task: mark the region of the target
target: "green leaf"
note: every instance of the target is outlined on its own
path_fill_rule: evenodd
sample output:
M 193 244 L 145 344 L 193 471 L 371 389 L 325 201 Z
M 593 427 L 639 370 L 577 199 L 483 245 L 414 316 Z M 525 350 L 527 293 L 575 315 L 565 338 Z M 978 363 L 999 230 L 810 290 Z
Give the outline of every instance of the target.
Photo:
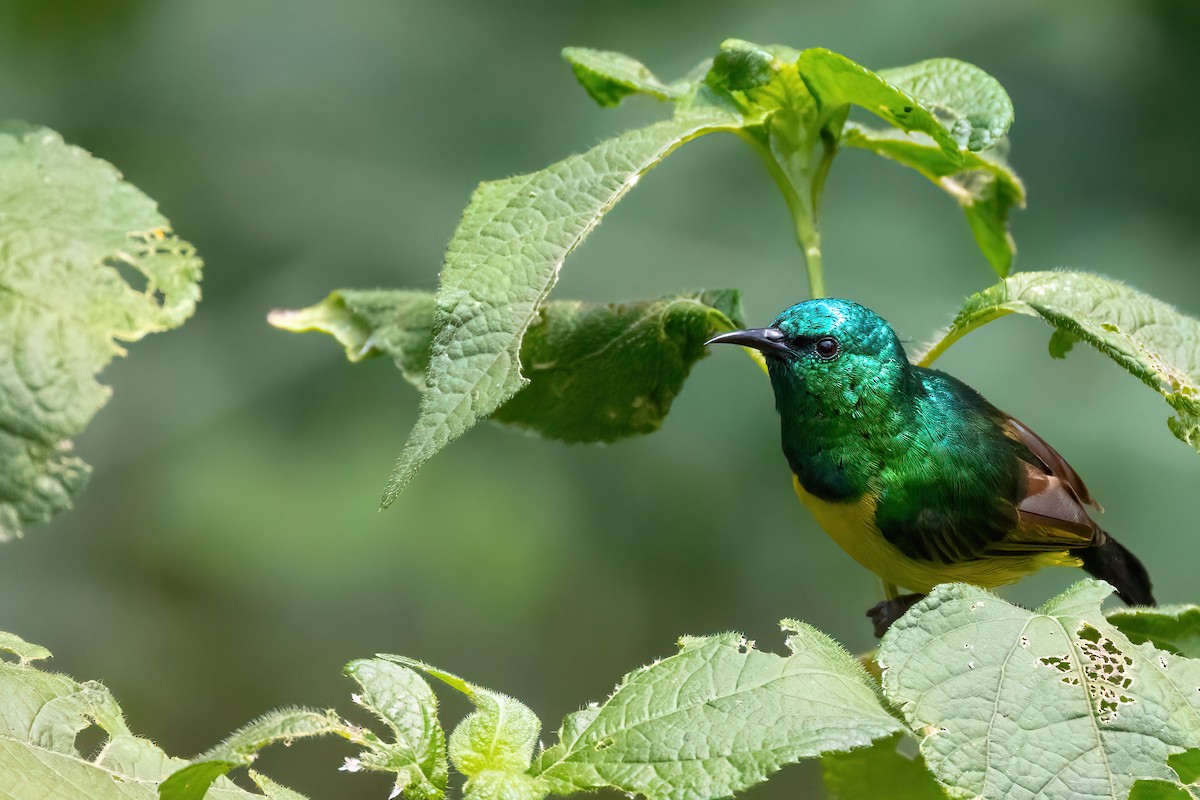
M 392 743 L 384 742 L 369 732 L 362 732 L 369 746 L 359 760 L 364 768 L 396 773 L 394 794 L 417 800 L 437 800 L 444 797 L 448 778 L 445 736 L 437 716 L 437 699 L 427 683 L 412 669 L 381 659 L 363 659 L 348 663 L 344 671 L 359 683 L 363 693 L 354 696 L 355 702 L 370 711 L 387 725 L 392 733 Z
M 16 656 L 23 665 L 32 661 L 48 659 L 52 656 L 51 652 L 44 647 L 26 642 L 17 635 L 0 631 L 0 650 Z
M 1016 247 L 1008 228 L 1009 211 L 1025 206 L 1025 189 L 1019 178 L 995 151 L 985 153 L 963 152 L 950 155 L 940 146 L 922 137 L 909 135 L 894 129 L 878 130 L 850 123 L 844 129 L 842 141 L 844 145 L 865 149 L 913 168 L 951 196 L 962 208 L 978 245 L 998 275 L 1003 278 L 1010 272 Z
M 48 129 L 10 122 L 0 125 L 0 278 L 5 290 L 0 302 L 0 338 L 5 352 L 0 367 L 0 541 L 21 535 L 23 525 L 48 519 L 66 509 L 87 480 L 88 466 L 72 453 L 72 438 L 81 432 L 112 392 L 94 378 L 122 349 L 116 341 L 135 341 L 149 333 L 177 327 L 191 314 L 198 298 L 201 264 L 190 245 L 175 236 L 151 199 L 123 180 L 115 167 L 70 145 Z
M 563 262 L 614 205 L 647 172 L 681 144 L 707 133 L 738 128 L 739 118 L 712 108 L 626 133 L 540 171 L 481 185 L 476 191 L 449 246 L 436 299 L 435 332 L 425 393 L 420 415 L 385 489 L 383 505 L 387 507 L 428 458 L 508 400 L 527 382 L 520 369 L 519 353 L 522 339 L 554 285 Z
M 1109 621 L 1136 644 L 1148 642 L 1161 649 L 1191 658 L 1200 659 L 1200 606 L 1190 605 L 1149 608 L 1128 608 L 1115 609 L 1107 614 Z
M 65 797 L 93 800 L 155 800 L 157 785 L 175 770 L 187 766 L 187 761 L 169 757 L 150 741 L 132 735 L 113 696 L 97 681 L 80 683 L 62 675 L 45 672 L 27 662 L 31 659 L 49 657 L 48 651 L 9 634 L 0 634 L 3 648 L 27 659 L 19 663 L 0 661 L 0 776 L 4 776 L 0 793 L 8 800 L 29 800 Z M 106 735 L 97 755 L 81 754 L 75 744 L 77 734 L 95 725 Z M 207 796 L 211 800 L 244 800 L 260 796 L 241 790 L 226 779 L 220 779 Z
M 613 441 L 658 430 L 695 362 L 707 355 L 703 343 L 711 336 L 742 325 L 739 293 L 733 290 L 688 293 L 658 300 L 616 304 L 596 304 L 567 301 L 549 301 L 522 341 L 520 359 L 530 383 L 492 414 L 492 419 L 556 439 L 573 442 Z M 405 378 L 423 390 L 434 314 L 433 295 L 419 292 L 341 290 L 306 310 L 273 312 L 269 320 L 278 327 L 296 332 L 315 330 L 333 335 L 343 346 L 351 362 L 382 353 L 391 356 Z
M 289 743 L 296 739 L 335 733 L 344 734 L 346 726 L 332 711 L 322 712 L 299 708 L 274 710 L 234 732 L 225 741 L 196 758 L 187 766 L 175 772 L 160 785 L 159 794 L 160 800 L 203 800 L 210 785 L 217 779 L 235 767 L 249 765 L 255 761 L 259 750 L 275 742 Z
M 539 755 L 533 770 L 557 795 L 609 786 L 655 800 L 725 797 L 761 781 L 787 763 L 828 752 L 864 746 L 899 729 L 897 721 L 881 706 L 874 684 L 860 664 L 832 640 L 808 626 L 792 621 L 783 621 L 790 655 L 781 656 L 756 650 L 752 643 L 734 634 L 682 639 L 680 653 L 627 675 L 610 699 L 565 718 L 558 743 Z
M 252 769 L 247 772 L 253 781 L 269 800 L 308 800 L 305 796 L 295 791 L 282 786 L 261 773 Z
M 1200 451 L 1200 321 L 1183 314 L 1170 305 L 1109 278 L 1080 272 L 1020 272 L 969 298 L 947 330 L 913 360 L 926 366 L 966 333 L 1012 312 L 1038 317 L 1071 336 L 1096 348 L 1163 396 L 1177 414 L 1167 422 L 1175 436 Z
M 1106 583 L 1083 581 L 1035 612 L 1011 605 L 982 589 L 960 584 L 940 586 L 895 624 L 883 638 L 878 656 L 886 696 L 899 706 L 909 726 L 922 737 L 921 752 L 937 779 L 957 795 L 990 798 L 1124 798 L 1138 779 L 1177 781 L 1167 757 L 1200 743 L 1200 662 L 1167 653 L 1147 644 L 1135 645 L 1104 618 L 1100 606 L 1112 590 Z
M 333 291 L 322 301 L 305 309 L 272 311 L 268 316 L 269 323 L 278 328 L 293 332 L 319 331 L 330 335 L 344 347 L 347 359 L 353 362 L 380 355 L 386 355 L 392 358 L 405 379 L 423 391 L 433 336 L 435 309 L 434 295 L 430 292 L 394 290 L 344 290 Z
M 880 70 L 881 78 L 917 99 L 934 114 L 955 140 L 959 148 L 976 152 L 994 147 L 1002 141 L 1013 121 L 1014 113 L 1011 99 L 998 81 L 977 66 L 951 58 L 937 58 L 902 67 Z
M 877 741 L 869 747 L 823 755 L 821 761 L 824 784 L 828 800 L 879 800 L 886 797 L 890 800 L 944 800 L 946 795 L 929 772 L 919 754 L 912 757 L 900 753 L 897 745 L 913 743 L 911 738 L 899 735 Z
M 422 662 L 399 655 L 379 654 L 378 658 L 427 673 L 466 696 L 477 707 L 450 735 L 449 755 L 457 770 L 470 777 L 487 770 L 523 772 L 528 769 L 541 724 L 535 714 L 518 700 L 468 682 L 457 676 Z
M 602 106 L 615 106 L 626 96 L 633 94 L 646 94 L 661 100 L 675 99 L 682 94 L 681 86 L 669 86 L 662 83 L 639 61 L 621 53 L 573 47 L 562 50 L 562 55 L 570 64 L 578 81 L 595 101 Z
M 822 48 L 815 48 L 802 51 L 797 62 L 797 69 L 809 90 L 823 108 L 822 116 L 827 118 L 833 115 L 835 109 L 853 104 L 861 107 L 880 117 L 901 130 L 921 132 L 932 138 L 951 159 L 959 157 L 960 145 L 951 133 L 919 99 L 888 82 L 880 75 L 841 55 Z

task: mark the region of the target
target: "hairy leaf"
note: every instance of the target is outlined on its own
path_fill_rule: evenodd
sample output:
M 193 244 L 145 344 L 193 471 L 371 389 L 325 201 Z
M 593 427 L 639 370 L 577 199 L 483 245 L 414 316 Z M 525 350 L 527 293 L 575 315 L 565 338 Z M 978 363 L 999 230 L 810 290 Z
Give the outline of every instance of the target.
M 1025 207 L 1025 189 L 1019 178 L 994 150 L 985 153 L 967 152 L 948 156 L 945 150 L 932 141 L 893 129 L 879 130 L 849 123 L 843 133 L 842 144 L 868 150 L 914 169 L 945 191 L 961 206 L 978 245 L 998 275 L 1003 278 L 1010 272 L 1016 247 L 1008 228 L 1008 216 L 1011 209 Z
M 1191 658 L 1200 659 L 1200 606 L 1190 605 L 1149 608 L 1123 608 L 1111 610 L 1107 615 L 1110 622 L 1136 644 L 1148 642 L 1159 648 Z
M 621 53 L 584 48 L 568 47 L 562 51 L 563 57 L 570 63 L 576 77 L 591 97 L 602 106 L 615 106 L 626 96 L 632 94 L 646 94 L 661 100 L 674 99 L 682 94 L 680 86 L 669 86 L 662 83 L 639 61 Z
M 476 191 L 449 246 L 436 299 L 435 333 L 421 413 L 386 488 L 382 505 L 388 505 L 429 457 L 513 396 L 527 381 L 520 369 L 519 350 L 523 338 L 556 281 L 563 261 L 619 199 L 648 171 L 684 142 L 711 132 L 736 129 L 740 123 L 736 116 L 712 108 L 627 133 L 540 171 L 481 185 Z
M 910 727 L 922 736 L 921 751 L 938 780 L 957 794 L 987 798 L 1124 798 L 1138 779 L 1175 781 L 1178 777 L 1167 764 L 1168 756 L 1200 744 L 1200 662 L 1161 651 L 1148 644 L 1135 645 L 1104 618 L 1099 605 L 1113 591 L 1106 583 L 1083 581 L 1035 612 L 1013 606 L 982 589 L 960 584 L 940 586 L 895 624 L 883 639 L 878 656 L 886 696 L 898 705 Z
M 541 726 L 540 720 L 527 706 L 515 699 L 468 682 L 452 674 L 418 661 L 401 656 L 381 654 L 379 658 L 425 672 L 465 695 L 477 707 L 452 732 L 449 741 L 449 756 L 456 769 L 468 777 L 463 793 L 470 800 L 539 800 L 549 793 L 543 781 L 528 774 L 533 752 Z
M 354 697 L 355 701 L 386 723 L 392 734 L 392 742 L 384 742 L 368 730 L 361 733 L 370 745 L 360 758 L 364 768 L 396 773 L 394 793 L 415 800 L 435 800 L 444 797 L 448 776 L 445 736 L 437 715 L 437 699 L 427 683 L 412 669 L 381 659 L 365 659 L 349 662 L 344 671 L 358 682 L 363 691 Z
M 346 726 L 334 713 L 297 708 L 271 711 L 230 735 L 225 741 L 196 758 L 187 766 L 173 773 L 159 788 L 160 800 L 203 800 L 210 785 L 217 779 L 236 767 L 249 765 L 257 759 L 258 751 L 275 742 L 290 743 L 296 739 L 343 732 Z
M 151 199 L 123 180 L 115 167 L 67 144 L 50 129 L 9 122 L 0 127 L 0 399 L 0 541 L 21 535 L 23 525 L 48 519 L 66 509 L 86 481 L 89 467 L 72 453 L 71 439 L 82 431 L 112 392 L 94 378 L 122 349 L 116 341 L 135 341 L 149 333 L 177 327 L 191 314 L 198 298 L 201 264 L 190 245 L 175 236 Z
M 679 653 L 628 675 L 603 705 L 594 705 L 567 717 L 560 731 L 560 742 L 539 755 L 532 771 L 558 794 L 610 786 L 655 800 L 724 797 L 759 782 L 787 763 L 829 752 L 860 747 L 898 730 L 898 722 L 880 705 L 875 686 L 861 665 L 833 641 L 805 624 L 785 620 L 789 656 L 764 653 L 734 634 L 684 639 Z
M 1072 337 L 1094 347 L 1161 394 L 1177 414 L 1167 422 L 1175 436 L 1200 451 L 1200 322 L 1163 302 L 1112 279 L 1077 271 L 1021 272 L 969 298 L 947 330 L 913 361 L 927 366 L 956 341 L 974 329 L 1008 314 L 1017 313 L 1039 317 Z
M 738 292 L 727 290 L 685 294 L 656 300 L 617 304 L 595 304 L 567 301 L 548 301 L 522 341 L 520 359 L 530 383 L 491 415 L 493 420 L 538 432 L 545 437 L 570 441 L 610 441 L 659 429 L 693 364 L 707 354 L 702 343 L 713 335 L 742 325 Z M 434 314 L 433 295 L 419 292 L 341 290 L 306 310 L 273 312 L 270 319 L 273 325 L 292 331 L 318 330 L 334 336 L 344 347 L 350 361 L 381 353 L 392 357 L 405 378 L 423 390 Z
M 897 751 L 898 744 L 912 744 L 912 738 L 899 735 L 877 741 L 870 746 L 849 751 L 826 754 L 821 757 L 823 780 L 828 800 L 878 800 L 883 797 L 893 800 L 944 800 L 946 794 L 927 769 L 919 754 L 909 757 Z
M 187 761 L 169 757 L 150 741 L 132 735 L 114 698 L 103 685 L 93 681 L 80 683 L 62 675 L 45 672 L 30 664 L 29 660 L 49 657 L 48 651 L 9 634 L 0 634 L 0 650 L 17 655 L 21 662 L 0 661 L 0 795 L 9 800 L 38 800 L 65 797 L 93 800 L 155 800 L 157 787 L 171 772 L 187 765 Z M 243 800 L 258 797 L 221 778 L 206 796 L 212 800 Z M 81 753 L 75 745 L 77 734 L 95 725 L 105 733 L 105 741 L 96 753 Z

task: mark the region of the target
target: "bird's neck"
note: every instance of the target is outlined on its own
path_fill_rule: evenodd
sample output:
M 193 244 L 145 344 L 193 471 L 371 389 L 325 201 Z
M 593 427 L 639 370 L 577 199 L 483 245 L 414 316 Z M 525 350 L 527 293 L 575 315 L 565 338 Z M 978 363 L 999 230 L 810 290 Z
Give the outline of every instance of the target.
M 919 382 L 906 363 L 890 363 L 856 379 L 851 375 L 834 387 L 824 386 L 819 392 L 793 376 L 779 376 L 786 386 L 777 386 L 777 407 L 781 416 L 782 447 L 792 470 L 806 491 L 823 500 L 837 502 L 857 499 L 870 490 L 891 450 L 904 440 L 904 427 L 912 425 L 913 393 L 918 390 Z

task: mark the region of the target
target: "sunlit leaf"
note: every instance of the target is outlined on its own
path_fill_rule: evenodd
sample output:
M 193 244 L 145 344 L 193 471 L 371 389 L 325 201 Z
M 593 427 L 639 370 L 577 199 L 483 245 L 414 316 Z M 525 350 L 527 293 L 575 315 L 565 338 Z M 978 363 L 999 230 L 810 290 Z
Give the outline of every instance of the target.
M 1091 345 L 1159 393 L 1177 413 L 1167 424 L 1176 437 L 1200 451 L 1200 322 L 1161 301 L 1110 278 L 1076 271 L 1019 272 L 998 284 L 969 297 L 950 326 L 914 361 L 927 366 L 958 339 L 984 324 L 1013 313 L 1039 317 L 1075 339 Z
M 1162 651 L 1148 644 L 1135 645 L 1104 618 L 1100 606 L 1113 589 L 1105 583 L 1084 580 L 1035 612 L 1009 604 L 983 589 L 960 584 L 939 586 L 892 627 L 882 641 L 878 655 L 886 697 L 898 704 L 909 726 L 922 737 L 921 752 L 937 779 L 957 794 L 987 798 L 1033 798 L 1073 800 L 1125 798 L 1138 779 L 1176 781 L 1167 757 L 1200 744 L 1200 662 Z

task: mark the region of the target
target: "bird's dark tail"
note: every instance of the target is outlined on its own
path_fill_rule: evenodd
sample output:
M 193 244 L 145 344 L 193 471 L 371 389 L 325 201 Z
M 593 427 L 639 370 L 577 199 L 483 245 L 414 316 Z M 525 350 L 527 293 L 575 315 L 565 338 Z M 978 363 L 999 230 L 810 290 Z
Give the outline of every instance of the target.
M 1106 540 L 1103 544 L 1075 552 L 1083 561 L 1083 569 L 1092 575 L 1114 586 L 1118 596 L 1129 606 L 1151 606 L 1156 605 L 1152 592 L 1151 580 L 1143 564 L 1127 549 L 1112 537 L 1106 535 Z

